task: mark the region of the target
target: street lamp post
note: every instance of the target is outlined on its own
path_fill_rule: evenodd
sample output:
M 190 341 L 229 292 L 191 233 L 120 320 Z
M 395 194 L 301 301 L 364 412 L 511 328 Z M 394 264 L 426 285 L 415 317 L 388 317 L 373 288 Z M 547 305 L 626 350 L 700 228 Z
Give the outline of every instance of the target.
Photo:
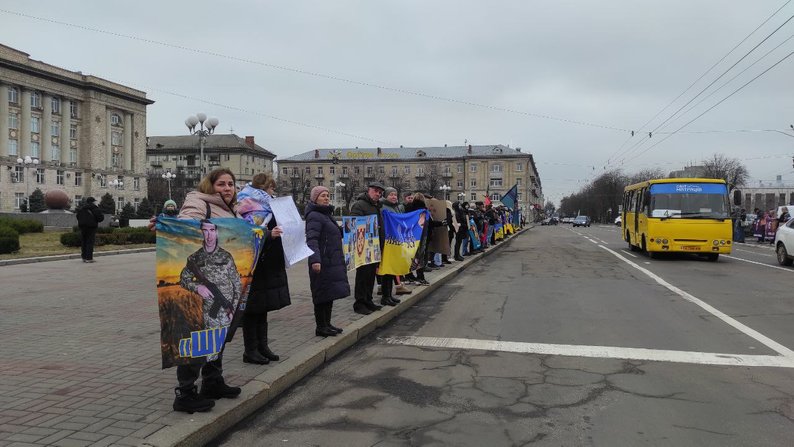
M 205 176 L 204 159 L 204 146 L 206 141 L 206 137 L 214 133 L 215 130 L 219 123 L 217 118 L 207 118 L 206 114 L 202 113 L 199 113 L 194 116 L 190 116 L 185 120 L 185 124 L 192 135 L 199 135 L 200 157 L 200 169 L 201 177 Z
M 448 200 L 448 194 L 451 189 L 452 189 L 451 186 L 447 185 L 441 185 L 439 188 L 442 192 L 443 190 L 444 200 Z
M 344 183 L 337 182 L 338 173 L 337 172 L 337 166 L 339 162 L 339 157 L 341 156 L 341 152 L 337 150 L 333 150 L 330 154 L 332 159 L 332 164 L 334 168 L 334 204 L 338 209 L 338 196 L 337 189 L 339 186 L 344 187 Z M 340 212 L 341 215 L 341 209 Z
M 172 199 L 171 188 L 171 181 L 177 177 L 177 175 L 169 171 L 167 171 L 160 176 L 167 181 L 168 185 L 168 197 L 170 201 Z
M 26 190 L 26 202 L 27 212 L 30 212 L 30 205 L 29 201 L 30 197 L 29 186 L 29 166 L 36 166 L 40 163 L 39 159 L 30 157 L 31 156 L 26 156 L 23 158 L 18 158 L 16 163 L 23 165 L 24 169 L 25 182 Z
M 335 203 L 336 201 L 338 206 L 338 188 L 343 188 L 347 185 L 345 183 L 341 182 L 335 182 L 334 185 Z M 340 216 L 341 214 L 341 207 L 340 209 Z

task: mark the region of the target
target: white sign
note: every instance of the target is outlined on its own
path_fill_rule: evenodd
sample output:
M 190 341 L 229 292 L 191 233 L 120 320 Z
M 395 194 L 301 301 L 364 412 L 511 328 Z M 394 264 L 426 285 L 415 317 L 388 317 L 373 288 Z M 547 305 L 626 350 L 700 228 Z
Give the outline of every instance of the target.
M 283 234 L 281 235 L 285 259 L 287 267 L 290 267 L 298 262 L 311 256 L 314 252 L 306 245 L 305 227 L 305 223 L 302 219 L 291 197 L 279 197 L 271 200 L 270 205 L 277 223 L 283 229 Z

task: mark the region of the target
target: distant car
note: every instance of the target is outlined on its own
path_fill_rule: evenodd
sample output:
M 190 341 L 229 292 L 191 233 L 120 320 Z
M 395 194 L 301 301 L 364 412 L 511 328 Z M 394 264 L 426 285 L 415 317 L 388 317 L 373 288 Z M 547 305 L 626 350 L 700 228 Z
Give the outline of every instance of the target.
M 621 226 L 622 224 L 622 216 L 619 215 L 614 221 L 614 224 L 618 226 Z
M 774 245 L 776 250 L 777 258 L 780 265 L 789 266 L 794 262 L 794 219 L 790 219 L 788 222 L 778 228 L 775 237 Z
M 120 221 L 118 217 L 114 215 L 115 216 L 111 216 L 109 223 L 109 226 L 117 228 L 120 227 Z
M 573 221 L 573 227 L 583 226 L 588 227 L 590 226 L 591 222 L 589 217 L 587 216 L 577 216 Z

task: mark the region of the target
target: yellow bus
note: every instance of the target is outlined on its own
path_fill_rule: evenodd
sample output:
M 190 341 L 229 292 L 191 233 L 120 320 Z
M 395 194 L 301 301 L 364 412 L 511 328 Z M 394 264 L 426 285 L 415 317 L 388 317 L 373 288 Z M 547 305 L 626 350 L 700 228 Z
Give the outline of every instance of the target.
M 622 205 L 622 219 L 621 228 L 623 237 L 632 251 L 643 250 L 651 257 L 655 257 L 660 253 L 693 253 L 706 256 L 710 261 L 717 261 L 720 254 L 731 254 L 732 226 L 730 215 L 730 207 L 726 182 L 720 179 L 688 178 L 672 178 L 651 180 L 627 186 L 624 191 Z

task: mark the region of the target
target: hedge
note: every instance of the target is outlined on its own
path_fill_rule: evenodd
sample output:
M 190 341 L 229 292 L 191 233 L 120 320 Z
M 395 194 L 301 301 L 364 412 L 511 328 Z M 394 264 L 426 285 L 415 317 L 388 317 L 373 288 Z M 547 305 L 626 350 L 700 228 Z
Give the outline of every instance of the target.
M 5 226 L 0 225 L 0 254 L 12 253 L 20 250 L 19 235 L 18 231 L 11 227 Z
M 28 219 L 18 219 L 0 218 L 0 227 L 9 227 L 14 229 L 18 234 L 33 233 L 39 233 L 43 232 L 44 227 L 43 223 L 36 220 Z
M 156 233 L 148 231 L 125 232 L 119 231 L 108 233 L 98 233 L 96 237 L 95 246 L 109 245 L 145 244 L 144 243 L 152 244 L 156 243 Z M 70 233 L 63 233 L 60 237 L 61 244 L 66 246 L 79 247 L 81 244 L 81 236 L 79 232 L 72 232 Z

